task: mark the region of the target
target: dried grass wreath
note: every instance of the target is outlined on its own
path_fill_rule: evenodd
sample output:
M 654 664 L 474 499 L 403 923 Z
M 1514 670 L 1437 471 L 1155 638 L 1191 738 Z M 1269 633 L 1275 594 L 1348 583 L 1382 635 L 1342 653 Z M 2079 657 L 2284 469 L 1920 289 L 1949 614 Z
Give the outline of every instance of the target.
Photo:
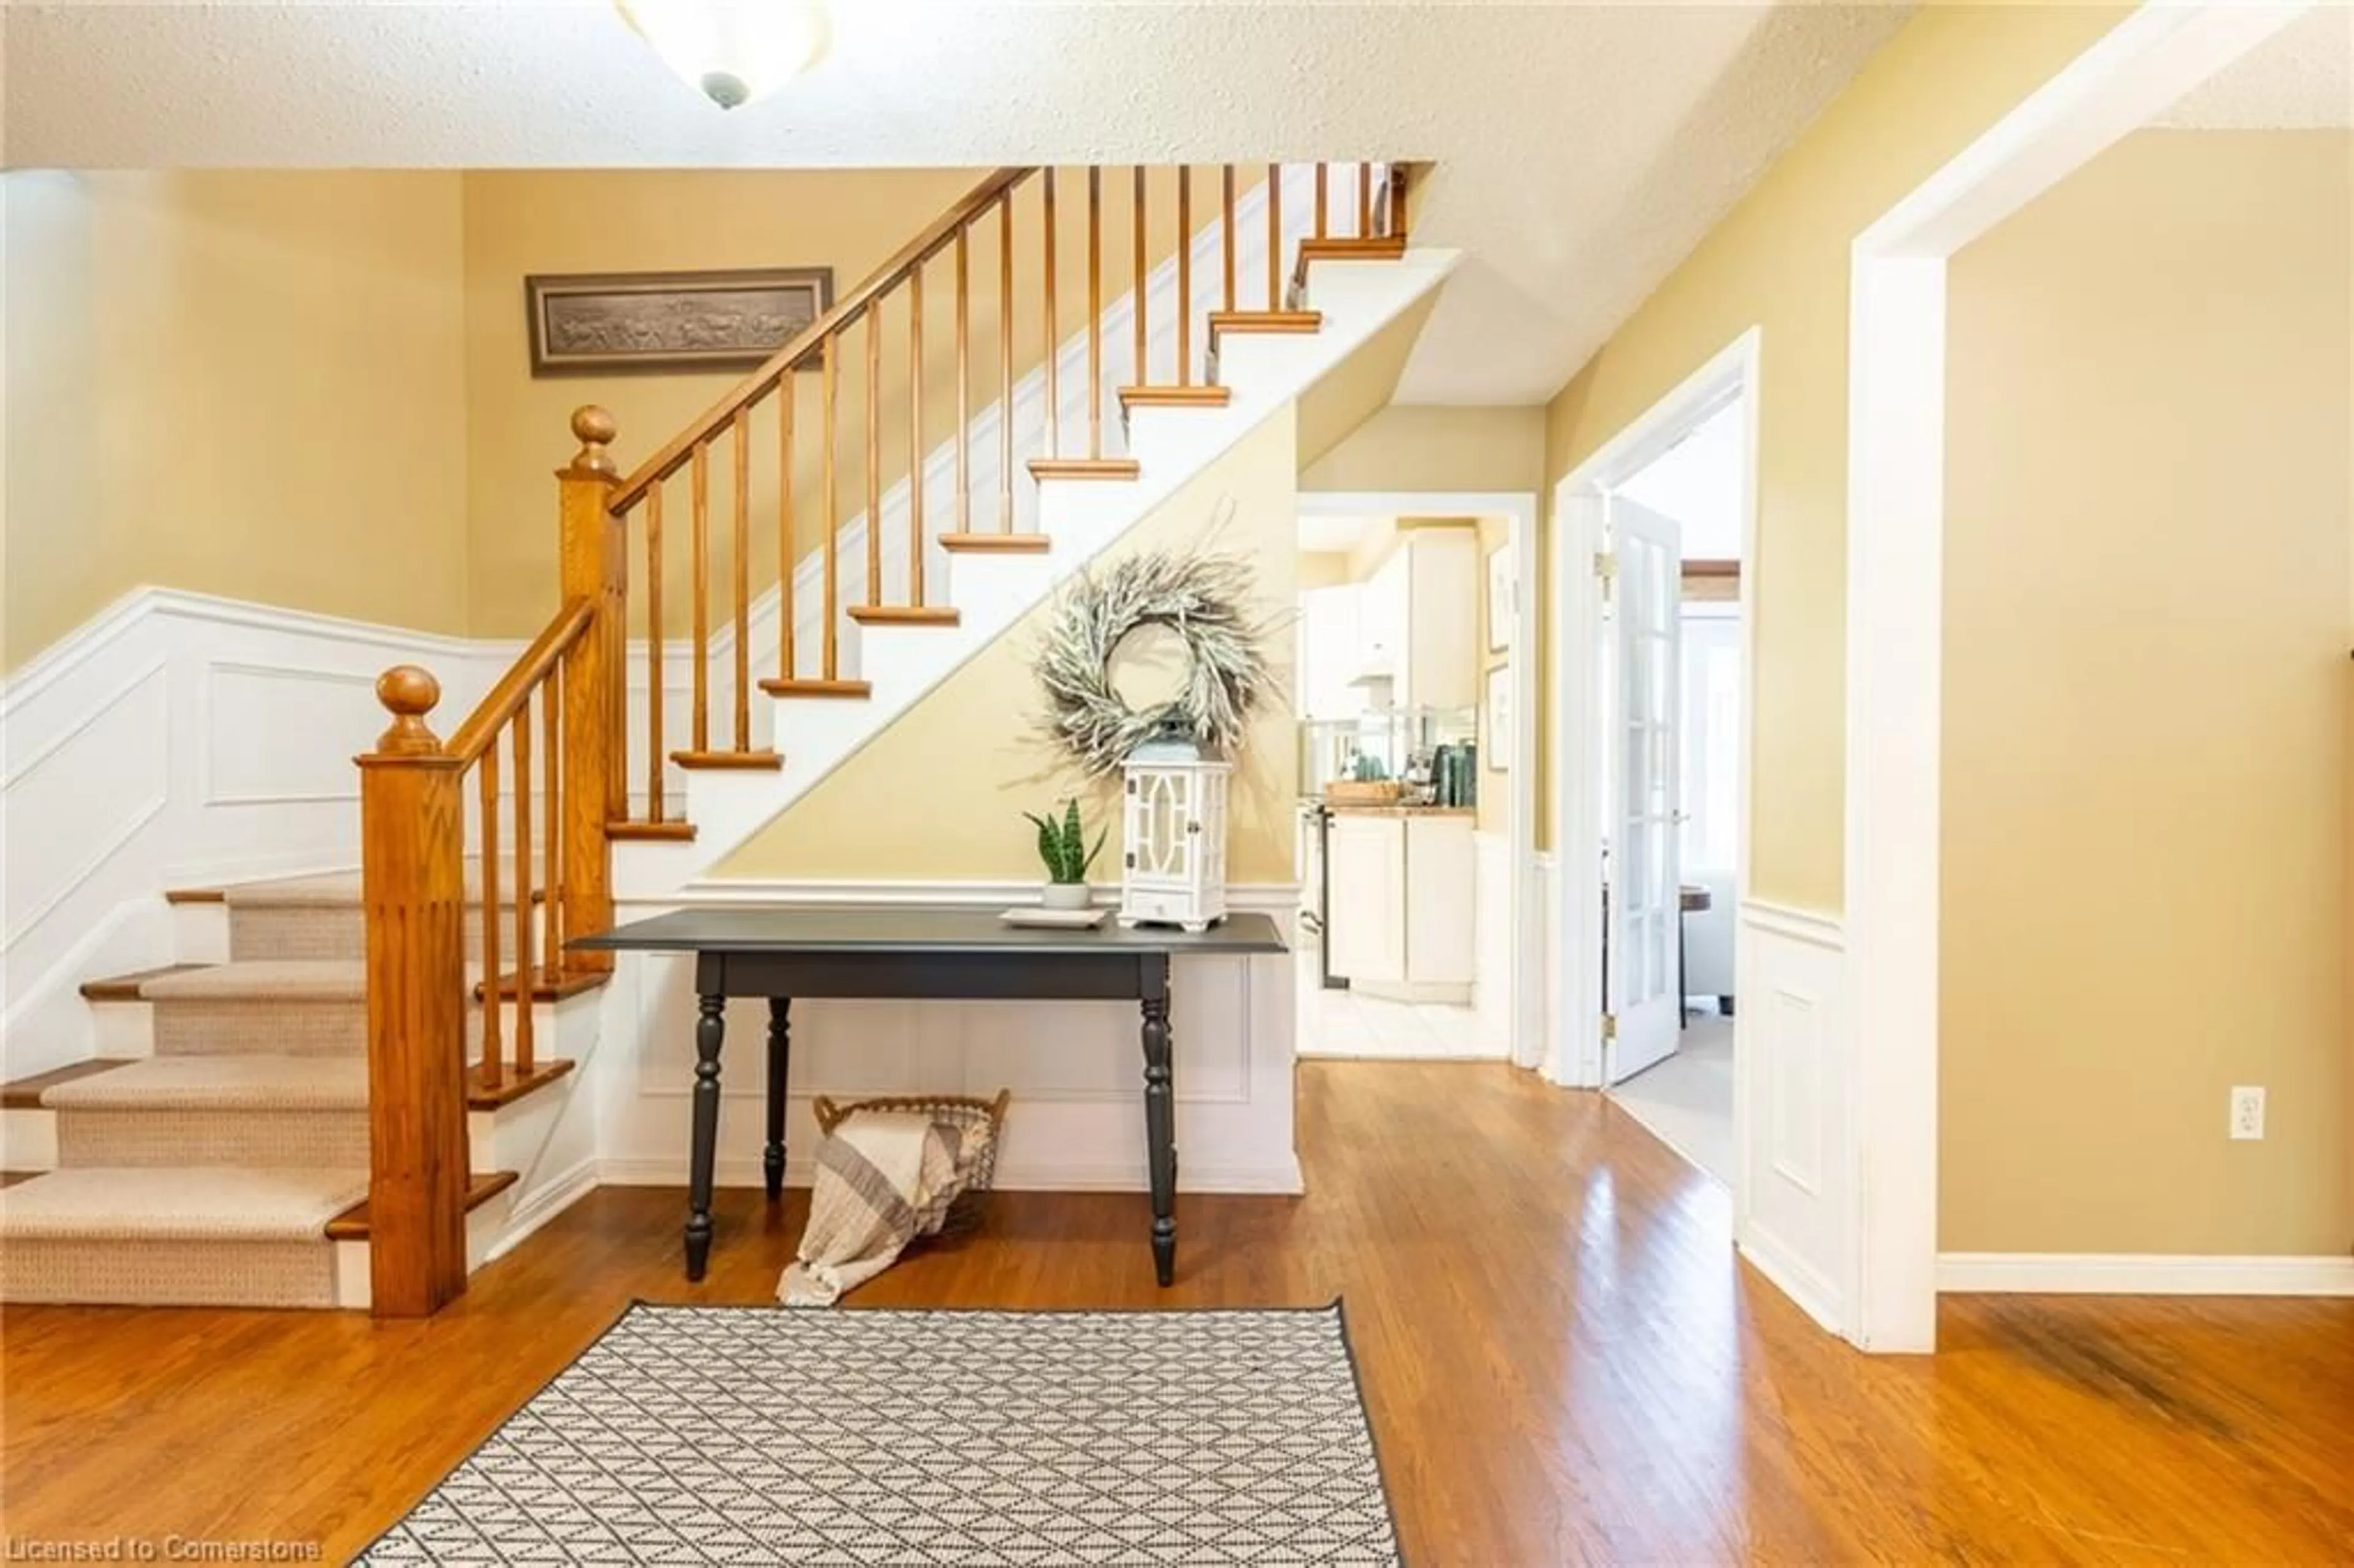
M 1180 735 L 1229 750 L 1240 746 L 1253 709 L 1275 691 L 1276 680 L 1261 647 L 1267 627 L 1247 618 L 1255 574 L 1240 556 L 1155 549 L 1080 574 L 1059 599 L 1034 662 L 1048 704 L 1044 734 L 1090 778 L 1114 774 L 1136 747 L 1149 739 Z M 1113 687 L 1109 664 L 1126 637 L 1151 625 L 1166 628 L 1182 640 L 1189 661 L 1183 687 L 1174 699 L 1143 713 L 1130 708 Z

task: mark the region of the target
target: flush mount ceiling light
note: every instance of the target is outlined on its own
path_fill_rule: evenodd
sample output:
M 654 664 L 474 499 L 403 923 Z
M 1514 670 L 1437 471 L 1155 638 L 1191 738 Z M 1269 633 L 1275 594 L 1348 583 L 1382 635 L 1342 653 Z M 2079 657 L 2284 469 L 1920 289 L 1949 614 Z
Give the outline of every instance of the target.
M 615 0 L 620 12 L 672 70 L 726 110 L 757 100 L 812 64 L 824 50 L 831 34 L 824 0 Z

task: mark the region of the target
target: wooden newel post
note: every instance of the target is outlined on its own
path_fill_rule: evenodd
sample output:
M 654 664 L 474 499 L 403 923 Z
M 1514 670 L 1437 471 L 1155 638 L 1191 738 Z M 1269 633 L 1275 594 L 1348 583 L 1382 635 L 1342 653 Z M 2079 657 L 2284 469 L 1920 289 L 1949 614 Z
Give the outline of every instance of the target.
M 363 894 L 366 923 L 371 1171 L 369 1206 L 372 1311 L 382 1317 L 425 1317 L 464 1292 L 466 1279 L 465 1222 L 468 1152 L 463 1075 L 467 1007 L 463 942 L 463 826 L 461 759 L 447 755 L 424 718 L 440 700 L 440 685 L 427 671 L 405 664 L 387 671 L 376 683 L 376 695 L 394 717 L 372 753 L 361 756 Z
M 571 417 L 571 431 L 582 445 L 569 464 L 557 471 L 560 499 L 560 601 L 588 599 L 595 619 L 564 660 L 563 672 L 564 777 L 561 832 L 565 930 L 576 936 L 602 931 L 614 923 L 607 823 L 628 819 L 625 779 L 626 554 L 622 523 L 608 503 L 620 477 L 608 449 L 617 431 L 613 418 L 600 407 L 584 406 Z M 562 964 L 575 970 L 610 970 L 612 954 L 588 952 L 564 955 Z

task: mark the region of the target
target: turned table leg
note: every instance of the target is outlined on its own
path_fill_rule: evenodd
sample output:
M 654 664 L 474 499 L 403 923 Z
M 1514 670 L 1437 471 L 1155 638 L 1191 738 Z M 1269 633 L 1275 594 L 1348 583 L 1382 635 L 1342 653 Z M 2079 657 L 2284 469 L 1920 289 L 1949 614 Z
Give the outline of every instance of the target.
M 787 1155 L 784 1131 L 790 1054 L 789 998 L 776 996 L 769 1001 L 769 1022 L 768 1039 L 763 1171 L 766 1196 L 772 1201 L 780 1197 Z
M 690 1212 L 684 1229 L 686 1275 L 690 1283 L 705 1277 L 713 1232 L 711 1213 L 719 1106 L 720 1055 L 725 1034 L 725 996 L 714 993 L 701 995 L 695 1035 L 696 1063 L 692 1099 L 693 1123 L 690 1171 Z
M 1152 1213 L 1151 1243 L 1157 1282 L 1166 1287 L 1173 1281 L 1176 1228 L 1173 1213 L 1176 1171 L 1168 977 L 1166 959 L 1148 966 L 1141 1005 L 1149 1175 Z

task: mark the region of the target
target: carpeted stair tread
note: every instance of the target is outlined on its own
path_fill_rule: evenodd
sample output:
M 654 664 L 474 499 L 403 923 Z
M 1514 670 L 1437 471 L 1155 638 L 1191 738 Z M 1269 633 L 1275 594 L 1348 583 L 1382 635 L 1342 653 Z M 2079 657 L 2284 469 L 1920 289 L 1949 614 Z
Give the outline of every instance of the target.
M 368 1102 L 366 1058 L 350 1056 L 224 1054 L 159 1056 L 135 1061 L 109 1071 L 57 1085 L 44 1093 L 41 1104 L 51 1109 L 234 1111 L 365 1110 Z
M 0 1192 L 0 1241 L 324 1241 L 326 1223 L 366 1195 L 369 1173 L 364 1169 L 314 1171 L 224 1168 L 61 1169 Z
M 362 901 L 362 874 L 355 870 L 235 885 L 221 889 L 222 901 L 232 908 L 356 908 Z M 464 872 L 463 898 L 469 902 L 480 902 L 483 887 L 479 861 L 468 861 Z M 503 905 L 513 906 L 516 883 L 512 863 L 501 863 L 500 885 Z M 532 869 L 535 903 L 544 898 L 544 889 L 537 885 L 545 869 L 535 863 Z
M 364 959 L 243 959 L 163 975 L 143 982 L 139 995 L 150 1001 L 204 1001 L 273 1000 L 277 999 L 323 1001 L 364 1001 L 366 995 L 366 967 Z

